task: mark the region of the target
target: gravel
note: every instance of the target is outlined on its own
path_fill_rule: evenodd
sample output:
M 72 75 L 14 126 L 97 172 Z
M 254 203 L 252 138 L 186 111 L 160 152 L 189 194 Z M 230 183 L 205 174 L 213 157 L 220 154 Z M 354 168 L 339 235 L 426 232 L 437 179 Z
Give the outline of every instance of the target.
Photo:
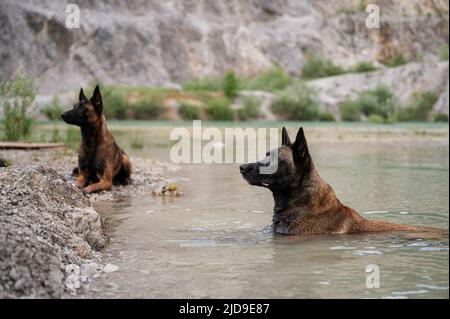
M 0 157 L 13 164 L 6 168 L 0 168 L 0 298 L 69 298 L 85 292 L 91 282 L 105 273 L 120 270 L 114 265 L 102 265 L 102 249 L 108 244 L 108 239 L 104 232 L 104 221 L 94 207 L 95 202 L 99 200 L 113 200 L 118 197 L 140 194 L 149 194 L 161 196 L 181 196 L 173 180 L 166 177 L 168 171 L 177 170 L 176 166 L 138 158 L 132 158 L 133 172 L 131 184 L 124 186 L 114 186 L 111 191 L 85 196 L 75 185 L 75 178 L 70 174 L 76 165 L 76 155 L 64 152 L 14 151 L 0 151 Z

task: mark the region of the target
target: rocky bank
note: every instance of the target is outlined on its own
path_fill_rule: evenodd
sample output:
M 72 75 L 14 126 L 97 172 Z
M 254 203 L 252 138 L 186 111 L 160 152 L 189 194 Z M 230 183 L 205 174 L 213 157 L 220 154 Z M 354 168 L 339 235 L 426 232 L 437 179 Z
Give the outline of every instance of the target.
M 346 68 L 354 66 L 357 62 L 369 60 L 384 63 L 400 53 L 411 62 L 438 55 L 442 46 L 448 42 L 449 29 L 448 0 L 375 0 L 371 1 L 349 0 L 338 1 L 318 0 L 218 0 L 214 1 L 206 0 L 193 1 L 179 0 L 156 1 L 138 0 L 131 1 L 83 0 L 75 1 L 80 9 L 80 29 L 66 28 L 66 6 L 73 1 L 2 0 L 0 4 L 0 80 L 7 80 L 21 68 L 39 81 L 40 94 L 52 94 L 75 90 L 94 79 L 114 84 L 150 86 L 173 86 L 197 76 L 208 75 L 221 75 L 231 69 L 243 75 L 253 75 L 277 64 L 292 75 L 298 75 L 309 53 L 320 55 Z M 369 2 L 380 6 L 381 29 L 367 29 L 365 6 Z
M 117 267 L 109 264 L 103 265 L 101 251 L 109 241 L 104 231 L 104 221 L 94 207 L 94 203 L 99 200 L 113 200 L 119 196 L 127 196 L 139 194 L 179 196 L 180 194 L 172 180 L 166 177 L 168 171 L 177 168 L 161 163 L 139 159 L 132 159 L 134 166 L 134 177 L 129 186 L 115 186 L 111 192 L 104 192 L 85 197 L 75 185 L 75 180 L 70 173 L 76 160 L 75 156 L 43 152 L 9 151 L 1 151 L 1 157 L 13 162 L 12 166 L 0 169 L 0 298 L 66 298 L 82 293 L 88 288 L 90 283 L 103 273 L 117 271 Z

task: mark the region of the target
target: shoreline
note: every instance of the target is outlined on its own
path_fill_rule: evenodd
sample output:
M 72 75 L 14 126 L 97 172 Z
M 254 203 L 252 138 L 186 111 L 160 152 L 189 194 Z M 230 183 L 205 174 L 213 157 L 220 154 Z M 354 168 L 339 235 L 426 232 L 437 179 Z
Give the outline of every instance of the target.
M 102 274 L 117 271 L 118 267 L 111 264 L 104 264 L 102 251 L 109 243 L 105 219 L 95 208 L 95 203 L 104 200 L 114 200 L 122 196 L 146 195 L 155 196 L 180 196 L 175 179 L 166 177 L 168 172 L 178 170 L 177 166 L 156 161 L 139 158 L 132 158 L 134 166 L 134 177 L 128 186 L 114 186 L 111 191 L 84 196 L 75 185 L 75 179 L 71 174 L 72 169 L 76 164 L 76 155 L 66 152 L 2 150 L 0 154 L 13 164 L 0 170 L 0 298 L 71 298 L 84 295 L 92 282 L 99 279 Z

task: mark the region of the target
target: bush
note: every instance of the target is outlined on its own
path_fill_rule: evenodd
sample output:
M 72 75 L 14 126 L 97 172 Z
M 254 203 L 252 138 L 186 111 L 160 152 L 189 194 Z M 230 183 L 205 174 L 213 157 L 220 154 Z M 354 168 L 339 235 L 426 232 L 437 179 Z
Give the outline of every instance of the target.
M 33 83 L 33 81 L 24 74 L 20 74 L 11 80 L 0 83 L 0 102 L 3 106 L 4 122 L 4 139 L 14 141 L 26 138 L 30 135 L 33 120 L 28 115 L 29 110 L 35 98 L 37 90 Z
M 208 115 L 211 120 L 224 121 L 230 121 L 234 120 L 234 114 L 233 110 L 230 106 L 228 100 L 222 99 L 213 99 L 207 102 L 206 111 Z
M 88 99 L 92 94 L 96 85 L 99 85 L 101 91 L 103 106 L 103 114 L 109 119 L 124 119 L 128 118 L 130 106 L 127 102 L 124 90 L 120 87 L 102 84 L 100 81 L 95 80 L 91 82 L 85 92 Z M 78 95 L 78 91 L 76 94 Z
M 358 11 L 365 12 L 367 5 L 367 1 L 365 0 L 359 0 L 358 2 L 357 9 L 358 7 Z
M 378 115 L 383 118 L 387 122 L 394 121 L 399 107 L 399 102 L 396 96 L 392 92 L 389 88 L 383 85 L 378 85 L 375 89 L 371 90 L 366 90 L 361 92 L 355 102 L 359 105 L 361 112 L 368 117 L 373 114 Z
M 41 113 L 47 117 L 47 119 L 52 121 L 60 119 L 60 115 L 64 112 L 64 108 L 62 106 L 58 97 L 59 96 L 54 96 L 50 104 L 45 105 L 41 110 Z
M 292 84 L 292 78 L 281 69 L 276 67 L 277 68 L 272 68 L 265 71 L 253 78 L 242 83 L 242 86 L 244 89 L 255 90 L 272 91 L 281 90 Z
M 234 72 L 230 71 L 224 77 L 222 87 L 225 96 L 229 98 L 229 99 L 233 99 L 237 96 L 239 88 L 239 81 L 237 77 Z
M 341 119 L 344 121 L 360 121 L 361 117 L 361 111 L 359 106 L 356 102 L 351 100 L 347 100 L 342 104 L 340 106 Z
M 438 95 L 436 93 L 428 91 L 429 92 L 417 93 L 413 94 L 412 99 L 409 105 L 399 111 L 399 121 L 426 121 L 429 115 L 432 110 L 434 105 L 438 99 Z
M 247 96 L 243 98 L 243 107 L 237 111 L 238 118 L 241 120 L 255 119 L 259 117 L 260 115 L 260 102 L 258 98 L 251 96 Z
M 397 54 L 385 63 L 386 66 L 391 67 L 395 67 L 403 65 L 409 62 L 408 61 L 402 54 Z
M 360 73 L 369 72 L 377 70 L 377 67 L 370 61 L 361 61 L 363 62 L 359 62 L 353 69 L 354 72 Z
M 434 113 L 432 117 L 433 121 L 434 122 L 448 122 L 449 120 L 449 119 L 448 115 L 441 113 L 436 113 L 435 115 Z
M 278 93 L 275 101 L 273 102 L 272 107 L 273 112 L 283 117 L 288 120 L 317 120 L 319 116 L 318 101 L 317 96 L 315 91 L 309 87 L 303 82 L 296 82 Z
M 327 111 L 324 111 L 319 113 L 319 119 L 320 121 L 329 122 L 333 122 L 335 121 L 335 117 L 334 116 L 331 112 Z
M 379 124 L 384 122 L 384 119 L 379 115 L 375 114 L 371 114 L 368 118 L 368 122 L 370 123 Z
M 447 44 L 445 44 L 441 47 L 440 52 L 440 59 L 444 61 L 447 60 L 449 60 L 449 45 Z
M 184 90 L 189 91 L 220 91 L 222 88 L 222 82 L 219 78 L 215 77 L 207 76 L 206 77 L 200 78 L 195 78 L 187 82 L 186 82 L 182 85 Z
M 182 103 L 179 108 L 179 113 L 183 120 L 193 120 L 200 119 L 201 117 L 201 111 L 199 107 L 186 103 Z
M 110 86 L 103 86 L 101 89 L 102 99 L 104 107 L 104 113 L 107 118 L 118 119 L 126 119 L 128 115 L 129 106 L 126 100 L 125 95 L 121 90 Z
M 165 109 L 164 104 L 164 100 L 163 95 L 159 94 L 148 95 L 143 97 L 139 100 L 137 102 L 134 106 L 134 118 L 139 119 L 152 120 L 160 118 L 163 113 Z
M 302 76 L 307 79 L 311 79 L 332 76 L 342 74 L 347 72 L 339 66 L 335 65 L 332 61 L 325 59 L 315 55 L 311 55 L 307 57 L 307 59 L 302 70 Z

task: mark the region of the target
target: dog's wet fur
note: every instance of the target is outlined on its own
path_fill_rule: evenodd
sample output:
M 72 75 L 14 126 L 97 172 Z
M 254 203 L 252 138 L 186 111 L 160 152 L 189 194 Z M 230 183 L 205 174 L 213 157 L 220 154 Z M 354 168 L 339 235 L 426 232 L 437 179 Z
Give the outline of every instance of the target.
M 240 170 L 243 177 L 249 184 L 267 188 L 272 191 L 275 203 L 273 219 L 273 229 L 275 233 L 291 235 L 337 234 L 371 232 L 394 231 L 416 231 L 427 230 L 431 228 L 402 225 L 381 221 L 371 221 L 364 218 L 353 209 L 341 203 L 333 190 L 319 175 L 315 167 L 309 151 L 303 128 L 299 129 L 294 143 L 292 143 L 284 126 L 282 132 L 282 146 L 266 154 L 266 158 L 259 162 L 241 165 Z M 274 153 L 278 151 L 278 170 L 272 174 L 260 174 L 258 169 L 262 166 L 268 166 L 271 159 L 276 158 Z
M 82 189 L 84 193 L 92 193 L 104 190 L 110 190 L 113 184 L 120 184 L 124 185 L 128 183 L 131 175 L 131 163 L 127 155 L 116 143 L 113 137 L 107 128 L 105 116 L 103 114 L 103 104 L 99 86 L 96 86 L 91 99 L 87 99 L 81 87 L 79 95 L 79 102 L 74 105 L 72 109 L 62 114 L 61 117 L 66 123 L 81 127 L 82 140 L 78 154 L 78 167 L 74 169 L 73 173 L 78 176 L 78 187 Z

